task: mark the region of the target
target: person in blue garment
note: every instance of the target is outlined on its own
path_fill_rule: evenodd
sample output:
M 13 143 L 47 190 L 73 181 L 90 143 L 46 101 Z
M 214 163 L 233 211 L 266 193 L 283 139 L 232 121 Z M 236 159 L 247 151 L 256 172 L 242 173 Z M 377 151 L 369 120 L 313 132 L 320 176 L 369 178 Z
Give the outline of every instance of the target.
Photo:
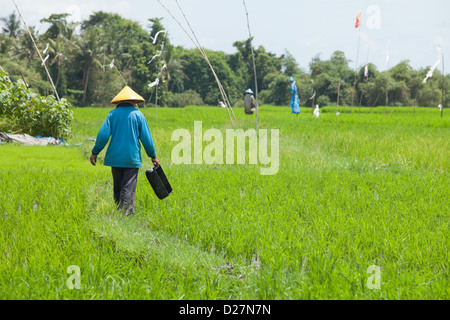
M 145 102 L 143 98 L 127 86 L 111 101 L 118 106 L 109 112 L 98 133 L 97 138 L 90 157 L 91 164 L 95 166 L 97 161 L 97 156 L 105 147 L 110 139 L 110 143 L 105 156 L 104 165 L 111 167 L 114 185 L 114 199 L 119 210 L 123 211 L 125 215 L 133 214 L 135 210 L 135 194 L 139 168 L 142 168 L 141 147 L 141 143 L 150 158 L 156 167 L 160 165 L 156 155 L 155 149 L 150 131 L 144 115 L 135 106 L 135 104 Z
M 290 89 L 292 96 L 290 105 L 291 107 L 291 113 L 297 114 L 297 117 L 300 112 L 301 112 L 299 106 L 300 100 L 298 96 L 298 93 L 296 84 L 295 80 L 291 75 L 290 79 L 291 85 L 290 84 Z

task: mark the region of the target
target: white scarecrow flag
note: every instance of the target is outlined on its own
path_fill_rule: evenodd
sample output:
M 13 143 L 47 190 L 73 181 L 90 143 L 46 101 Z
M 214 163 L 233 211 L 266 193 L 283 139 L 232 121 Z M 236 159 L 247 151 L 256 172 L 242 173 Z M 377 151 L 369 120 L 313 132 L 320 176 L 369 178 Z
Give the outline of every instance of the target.
M 167 64 L 165 63 L 160 70 L 158 74 L 158 76 L 155 81 L 149 84 L 148 86 L 151 88 L 155 87 L 155 86 L 159 85 L 160 81 L 160 77 L 162 76 L 162 72 L 167 68 Z M 163 79 L 163 84 L 164 82 L 164 77 Z
M 316 108 L 314 111 L 314 115 L 317 119 L 318 118 L 320 114 L 319 111 L 319 106 L 317 103 Z
M 167 68 L 167 64 L 165 63 L 160 70 L 160 73 L 159 71 L 158 76 L 161 76 L 163 71 Z
M 111 62 L 109 65 L 110 68 L 112 69 L 115 65 L 114 64 L 115 60 L 113 58 Z
M 46 53 L 49 48 L 49 42 L 48 44 L 47 42 L 46 47 L 43 52 L 43 54 L 47 54 Z
M 386 66 L 390 65 L 389 64 L 390 56 L 390 46 L 391 44 L 389 40 L 388 45 L 386 60 Z
M 158 34 L 165 33 L 167 32 L 164 30 L 160 30 L 162 31 L 157 32 L 154 38 L 152 37 L 149 38 L 152 40 L 153 45 L 155 45 L 158 37 L 160 35 Z
M 366 79 L 368 79 L 369 75 L 368 65 L 365 66 L 364 77 Z
M 425 80 L 424 78 L 423 83 L 426 83 L 427 80 L 433 76 L 433 73 L 440 63 L 442 58 L 442 50 L 439 46 L 437 49 L 438 53 L 438 57 L 435 63 L 431 68 L 426 75 Z
M 160 80 L 159 79 L 158 77 L 156 80 L 148 85 L 150 88 L 154 88 L 153 87 L 158 85 Z
M 164 48 L 164 42 L 162 45 L 161 51 L 152 57 L 151 60 L 146 64 L 149 64 L 156 58 L 161 56 L 163 52 Z
M 42 63 L 43 66 L 47 60 L 48 60 L 49 56 L 48 54 L 44 59 Z

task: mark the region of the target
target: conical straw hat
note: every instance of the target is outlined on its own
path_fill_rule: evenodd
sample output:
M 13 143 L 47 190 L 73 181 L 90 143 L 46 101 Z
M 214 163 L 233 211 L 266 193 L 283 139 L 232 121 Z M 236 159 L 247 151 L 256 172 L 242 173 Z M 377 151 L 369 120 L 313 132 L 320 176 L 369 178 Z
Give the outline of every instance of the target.
M 145 102 L 145 99 L 134 91 L 129 87 L 125 86 L 122 90 L 111 102 L 111 104 L 118 104 L 121 102 L 128 101 L 136 103 L 141 103 Z

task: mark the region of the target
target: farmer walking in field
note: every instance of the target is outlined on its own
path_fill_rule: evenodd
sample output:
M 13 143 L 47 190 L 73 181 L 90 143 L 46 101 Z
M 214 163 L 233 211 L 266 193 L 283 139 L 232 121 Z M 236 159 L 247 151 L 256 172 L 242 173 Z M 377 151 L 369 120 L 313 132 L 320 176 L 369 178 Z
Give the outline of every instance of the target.
M 104 165 L 111 166 L 114 185 L 114 198 L 119 210 L 123 211 L 126 215 L 134 214 L 135 193 L 139 168 L 142 168 L 141 149 L 141 142 L 147 154 L 152 160 L 157 168 L 160 164 L 157 158 L 151 134 L 145 118 L 141 111 L 135 108 L 134 104 L 145 102 L 143 98 L 131 89 L 127 85 L 110 103 L 117 104 L 116 108 L 109 112 L 98 133 L 95 145 L 92 150 L 90 161 L 92 165 L 96 165 L 98 155 L 104 148 L 110 139 L 110 143 L 105 156 Z
M 244 103 L 245 111 L 246 114 L 253 114 L 257 107 L 255 99 L 253 95 L 253 91 L 251 89 L 247 89 L 249 90 L 245 91 Z

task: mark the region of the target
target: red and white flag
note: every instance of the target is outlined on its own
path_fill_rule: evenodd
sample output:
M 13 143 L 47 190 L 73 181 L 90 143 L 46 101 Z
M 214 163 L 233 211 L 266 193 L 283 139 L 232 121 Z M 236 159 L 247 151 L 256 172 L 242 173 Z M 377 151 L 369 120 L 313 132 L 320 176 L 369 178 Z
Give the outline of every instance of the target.
M 360 26 L 361 10 L 359 10 L 358 15 L 357 13 L 355 28 L 358 28 Z

